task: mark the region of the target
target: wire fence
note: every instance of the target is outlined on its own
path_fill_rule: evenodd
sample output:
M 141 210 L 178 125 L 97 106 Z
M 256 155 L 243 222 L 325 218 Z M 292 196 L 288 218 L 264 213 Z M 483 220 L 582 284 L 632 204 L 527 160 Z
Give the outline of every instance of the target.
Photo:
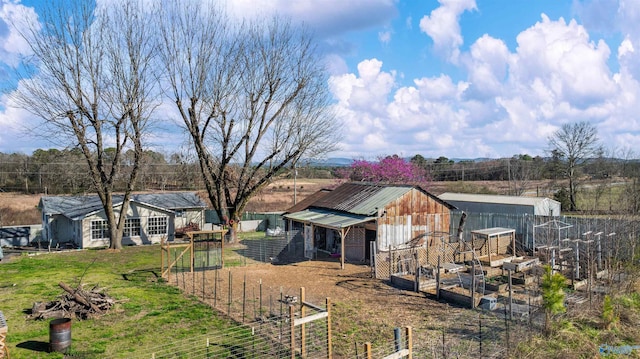
M 305 343 L 307 358 L 325 358 L 332 349 L 331 344 L 354 349 L 340 351 L 338 358 L 385 358 L 399 352 L 395 340 L 377 341 L 370 346 L 370 356 L 366 356 L 365 343 L 343 343 L 352 340 L 343 333 L 330 334 L 329 321 L 321 320 L 306 323 L 304 329 L 291 328 L 291 317 L 295 320 L 327 311 L 331 304 L 317 305 L 322 302 L 318 294 L 303 295 L 300 288 L 288 288 L 255 280 L 248 282 L 245 277 L 235 276 L 233 271 L 217 269 L 212 271 L 198 271 L 177 277 L 175 284 L 185 292 L 193 294 L 231 320 L 231 327 L 218 329 L 200 338 L 172 339 L 172 344 L 149 348 L 128 357 L 137 358 L 281 358 L 302 357 L 301 343 Z M 539 306 L 539 292 L 514 293 L 514 298 L 500 297 L 494 307 L 483 310 L 470 310 L 455 306 L 450 307 L 444 323 L 441 317 L 431 323 L 428 316 L 424 318 L 424 322 L 413 329 L 414 343 L 411 350 L 414 358 L 508 358 L 519 342 L 542 331 L 544 317 Z M 301 309 L 301 302 L 316 303 L 303 313 Z
M 306 323 L 304 344 L 302 344 L 302 333 L 292 329 L 290 317 L 281 318 L 236 325 L 218 329 L 207 334 L 181 339 L 169 338 L 165 344 L 141 348 L 137 348 L 135 352 L 127 354 L 127 358 L 138 359 L 171 359 L 176 358 L 201 359 L 226 358 L 285 358 L 300 357 L 304 349 L 306 359 L 327 358 L 328 344 L 326 333 L 326 324 L 320 321 Z M 293 349 L 291 343 L 297 344 Z

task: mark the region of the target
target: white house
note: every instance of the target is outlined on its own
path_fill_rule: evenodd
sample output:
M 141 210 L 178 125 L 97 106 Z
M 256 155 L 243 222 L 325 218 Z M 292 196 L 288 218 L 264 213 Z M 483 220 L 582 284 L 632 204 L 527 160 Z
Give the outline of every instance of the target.
M 204 212 L 206 205 L 204 201 L 193 192 L 178 192 L 174 193 L 140 194 L 132 195 L 126 217 L 122 245 L 159 243 L 162 238 L 169 240 L 174 239 L 176 229 L 183 227 L 190 223 L 195 223 L 201 229 L 204 225 Z M 101 247 L 109 245 L 108 227 L 104 210 L 101 201 L 97 195 L 89 196 L 45 196 L 41 198 L 39 205 L 42 215 L 42 240 L 57 245 L 67 245 L 79 248 Z M 115 211 L 118 214 L 122 205 L 123 196 L 118 195 L 113 198 Z

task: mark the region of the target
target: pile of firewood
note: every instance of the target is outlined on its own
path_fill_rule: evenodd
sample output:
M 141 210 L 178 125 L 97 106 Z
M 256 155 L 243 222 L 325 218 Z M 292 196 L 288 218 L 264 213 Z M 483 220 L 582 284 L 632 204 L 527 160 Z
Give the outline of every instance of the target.
M 116 301 L 103 292 L 97 286 L 89 290 L 85 290 L 82 285 L 75 289 L 60 281 L 59 285 L 65 292 L 59 299 L 49 302 L 37 302 L 33 305 L 30 316 L 33 319 L 66 318 L 70 318 L 75 317 L 76 319 L 83 320 L 101 316 L 107 313 Z

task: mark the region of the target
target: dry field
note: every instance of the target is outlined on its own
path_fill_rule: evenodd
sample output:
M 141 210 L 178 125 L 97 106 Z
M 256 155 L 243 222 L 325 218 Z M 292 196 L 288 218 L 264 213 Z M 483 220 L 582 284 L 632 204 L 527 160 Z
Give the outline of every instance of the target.
M 321 189 L 336 187 L 338 182 L 333 179 L 299 179 L 294 183 L 293 179 L 286 179 L 277 181 L 269 185 L 251 199 L 244 211 L 251 212 L 264 212 L 283 211 L 294 205 L 294 197 L 299 201 Z M 6 193 L 0 192 L 0 226 L 24 225 L 35 224 L 41 221 L 37 206 L 42 194 L 27 195 L 15 193 Z M 487 191 L 500 194 L 508 194 L 509 186 L 508 181 L 475 181 L 473 182 L 432 182 L 427 190 L 437 195 L 446 192 L 455 192 L 466 191 L 470 192 Z M 550 185 L 548 182 L 530 183 L 528 187 L 533 188 L 526 194 L 535 196 L 538 188 L 540 195 L 548 195 L 547 191 Z M 201 192 L 202 197 L 206 199 L 206 193 Z
M 40 214 L 37 208 L 41 195 L 28 195 L 13 193 L 8 193 L 0 192 L 0 226 L 6 226 L 25 225 L 41 223 Z

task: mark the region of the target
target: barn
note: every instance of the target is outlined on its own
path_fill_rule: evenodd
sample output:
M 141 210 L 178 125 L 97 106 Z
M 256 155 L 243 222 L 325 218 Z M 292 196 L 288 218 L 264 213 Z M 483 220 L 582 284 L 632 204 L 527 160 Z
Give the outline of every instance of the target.
M 418 186 L 404 185 L 393 185 L 366 183 L 345 183 L 333 190 L 324 190 L 317 192 L 288 210 L 283 214 L 289 230 L 299 230 L 303 233 L 305 245 L 305 255 L 310 258 L 319 251 L 341 259 L 342 266 L 347 261 L 358 263 L 369 261 L 372 250 L 383 252 L 396 248 L 413 246 L 424 240 L 426 233 L 441 232 L 450 232 L 451 212 L 455 207 Z
M 204 224 L 204 212 L 206 205 L 202 199 L 193 192 L 174 192 L 176 193 L 138 194 L 132 195 L 126 217 L 122 245 L 159 243 L 162 238 L 173 240 L 175 233 L 175 229 L 183 227 L 190 223 L 196 223 L 201 229 Z M 42 213 L 42 240 L 53 245 L 64 245 L 82 248 L 103 247 L 109 245 L 109 237 L 105 213 L 99 197 L 95 195 L 88 196 L 43 196 L 38 206 Z M 116 213 L 120 212 L 124 196 L 116 195 L 113 200 Z
M 440 195 L 439 198 L 455 206 L 462 211 L 469 213 L 494 213 L 517 214 L 523 214 L 541 216 L 560 216 L 561 208 L 560 202 L 546 197 L 530 197 L 514 196 L 492 195 L 477 194 L 455 193 L 448 192 Z

